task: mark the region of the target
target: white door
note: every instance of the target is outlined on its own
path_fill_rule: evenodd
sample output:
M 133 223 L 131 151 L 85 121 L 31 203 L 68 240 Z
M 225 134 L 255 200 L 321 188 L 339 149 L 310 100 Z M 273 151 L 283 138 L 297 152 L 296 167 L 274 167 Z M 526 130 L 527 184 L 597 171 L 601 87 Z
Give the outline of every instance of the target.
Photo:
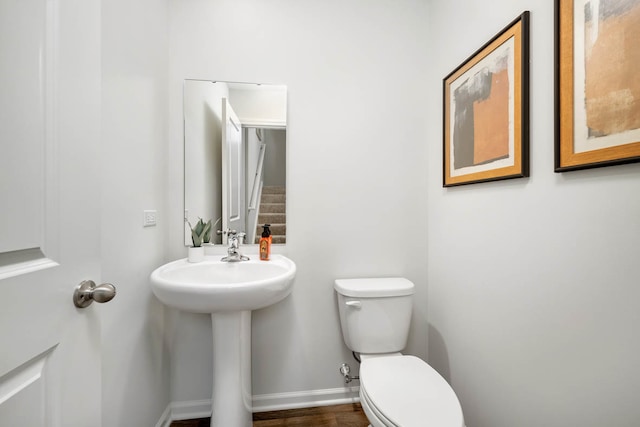
M 222 229 L 226 230 L 230 229 L 239 232 L 245 232 L 243 206 L 244 198 L 242 194 L 243 188 L 243 178 L 244 162 L 242 156 L 242 126 L 237 116 L 226 98 L 222 98 L 222 198 L 223 202 L 222 211 Z M 226 236 L 223 236 L 223 243 L 226 243 Z
M 72 302 L 73 289 L 84 279 L 100 281 L 100 188 L 98 155 L 100 130 L 100 0 L 0 0 L 0 426 L 101 427 L 101 377 L 100 336 L 99 303 L 80 310 Z

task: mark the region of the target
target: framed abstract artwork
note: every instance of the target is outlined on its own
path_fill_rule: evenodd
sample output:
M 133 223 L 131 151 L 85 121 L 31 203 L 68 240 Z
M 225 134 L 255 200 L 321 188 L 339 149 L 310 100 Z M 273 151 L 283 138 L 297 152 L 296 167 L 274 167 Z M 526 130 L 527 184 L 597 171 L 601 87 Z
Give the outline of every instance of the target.
M 443 187 L 481 182 L 523 177 L 529 176 L 529 12 L 526 11 L 477 51 L 443 80 Z
M 555 171 L 559 172 L 627 163 L 640 161 L 640 48 L 640 0 L 556 0 L 555 32 L 556 38 L 556 71 L 555 82 L 556 100 L 555 149 Z

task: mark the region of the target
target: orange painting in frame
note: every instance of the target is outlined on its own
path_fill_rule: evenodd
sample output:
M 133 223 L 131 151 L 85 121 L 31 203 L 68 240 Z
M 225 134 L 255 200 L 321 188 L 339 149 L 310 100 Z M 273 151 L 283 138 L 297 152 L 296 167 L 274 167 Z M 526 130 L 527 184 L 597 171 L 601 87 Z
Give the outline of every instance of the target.
M 640 161 L 640 75 L 637 71 L 640 67 L 640 50 L 637 45 L 640 38 L 640 0 L 556 0 L 556 138 L 555 171 L 559 172 L 627 163 Z
M 444 123 L 443 128 L 443 186 L 447 187 L 489 181 L 525 177 L 529 174 L 528 152 L 529 118 L 528 94 L 529 90 L 529 12 L 525 11 L 505 28 L 447 76 L 443 80 Z

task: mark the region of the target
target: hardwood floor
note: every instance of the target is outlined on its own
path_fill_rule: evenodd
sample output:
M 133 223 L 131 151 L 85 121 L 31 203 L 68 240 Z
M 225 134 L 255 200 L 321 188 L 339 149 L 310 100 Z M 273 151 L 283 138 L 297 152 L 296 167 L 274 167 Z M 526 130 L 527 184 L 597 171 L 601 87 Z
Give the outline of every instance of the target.
M 369 423 L 359 403 L 348 404 L 288 410 L 265 412 L 253 413 L 253 427 L 367 427 Z M 202 418 L 193 420 L 173 421 L 170 427 L 209 427 L 210 423 L 210 418 Z

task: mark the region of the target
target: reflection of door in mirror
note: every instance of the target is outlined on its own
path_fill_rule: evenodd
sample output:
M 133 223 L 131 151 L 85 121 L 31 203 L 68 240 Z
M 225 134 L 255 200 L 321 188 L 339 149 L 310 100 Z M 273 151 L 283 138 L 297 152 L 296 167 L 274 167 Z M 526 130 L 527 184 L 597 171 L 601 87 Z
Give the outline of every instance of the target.
M 270 223 L 275 243 L 286 243 L 286 86 L 229 83 L 195 80 L 186 80 L 184 86 L 184 128 L 185 180 L 184 184 L 185 204 L 185 245 L 191 245 L 191 235 L 187 221 L 194 225 L 200 216 L 206 221 L 219 222 L 213 230 L 212 240 L 215 244 L 225 242 L 214 232 L 219 229 L 232 229 L 246 233 L 245 243 L 255 243 L 262 229 L 261 224 Z
M 240 233 L 246 233 L 244 204 L 245 198 L 241 196 L 242 181 L 245 174 L 244 167 L 244 162 L 241 162 L 241 156 L 242 134 L 241 123 L 227 99 L 223 98 L 221 103 L 222 111 L 222 124 L 221 128 L 222 134 L 222 198 L 223 202 L 222 217 L 222 230 L 234 230 Z M 223 242 L 227 236 L 224 234 Z

